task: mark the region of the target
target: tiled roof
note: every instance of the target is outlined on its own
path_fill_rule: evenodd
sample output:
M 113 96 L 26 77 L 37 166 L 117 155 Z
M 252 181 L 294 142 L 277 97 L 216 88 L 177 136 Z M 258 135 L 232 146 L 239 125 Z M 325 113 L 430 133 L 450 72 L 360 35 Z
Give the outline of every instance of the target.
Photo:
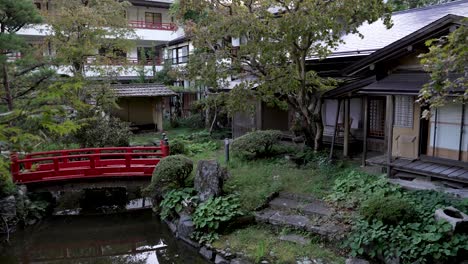
M 418 30 L 443 17 L 449 14 L 461 16 L 468 16 L 468 0 L 461 0 L 444 4 L 398 12 L 392 14 L 393 27 L 388 30 L 381 19 L 371 24 L 366 23 L 359 27 L 359 31 L 364 37 L 363 39 L 356 34 L 351 34 L 347 35 L 342 38 L 345 43 L 340 45 L 334 52 L 337 56 L 340 53 L 360 52 L 369 54 L 376 50 L 380 49 Z
M 153 83 L 139 83 L 137 84 L 121 84 L 111 85 L 117 97 L 151 97 L 172 96 L 177 94 L 165 86 L 161 84 Z

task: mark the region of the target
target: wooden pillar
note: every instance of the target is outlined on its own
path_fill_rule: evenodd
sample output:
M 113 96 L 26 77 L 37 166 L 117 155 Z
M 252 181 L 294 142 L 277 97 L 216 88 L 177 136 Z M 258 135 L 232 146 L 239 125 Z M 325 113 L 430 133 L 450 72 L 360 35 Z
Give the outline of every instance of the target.
M 152 108 L 153 118 L 153 122 L 155 125 L 156 131 L 163 131 L 163 102 L 162 97 L 155 97 L 157 98 L 153 99 Z
M 343 152 L 343 156 L 345 157 L 349 157 L 349 146 L 350 126 L 350 98 L 348 98 L 344 100 L 344 123 L 343 121 L 344 133 Z
M 337 129 L 339 116 L 340 112 L 341 100 L 339 99 L 338 98 L 337 107 L 335 119 L 334 130 L 332 140 L 329 157 L 329 160 L 332 160 L 333 156 L 334 148 L 335 143 L 338 130 L 337 132 Z
M 386 102 L 386 113 L 387 119 L 386 117 L 387 131 L 387 177 L 391 177 L 391 170 L 392 156 L 393 134 L 394 112 L 394 100 L 393 95 L 387 95 Z
M 368 96 L 364 96 L 364 109 L 363 128 L 363 143 L 362 160 L 361 164 L 363 167 L 366 166 L 367 152 L 367 147 L 368 127 L 368 118 L 369 114 L 368 105 Z

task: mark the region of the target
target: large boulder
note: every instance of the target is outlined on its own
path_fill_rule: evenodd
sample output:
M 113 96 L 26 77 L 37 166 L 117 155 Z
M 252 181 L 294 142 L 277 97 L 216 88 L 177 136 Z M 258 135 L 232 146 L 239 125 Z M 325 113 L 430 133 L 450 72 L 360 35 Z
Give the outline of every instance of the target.
M 221 167 L 217 161 L 213 160 L 200 160 L 198 163 L 196 174 L 194 182 L 195 189 L 199 195 L 200 201 L 205 201 L 211 197 L 215 197 L 221 195 L 224 181 L 227 179 L 228 175 L 227 170 Z
M 14 196 L 12 195 L 4 198 L 0 199 L 0 215 L 8 217 L 16 216 L 16 200 Z

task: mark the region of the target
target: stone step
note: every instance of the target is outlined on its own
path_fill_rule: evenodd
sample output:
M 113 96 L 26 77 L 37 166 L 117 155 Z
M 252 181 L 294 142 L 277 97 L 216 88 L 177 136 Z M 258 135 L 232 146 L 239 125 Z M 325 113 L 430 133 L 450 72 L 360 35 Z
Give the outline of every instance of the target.
M 394 178 L 398 178 L 404 180 L 422 179 L 427 179 L 429 178 L 420 175 L 409 173 L 403 172 L 399 172 L 394 175 Z
M 317 234 L 331 238 L 335 237 L 343 232 L 342 228 L 331 223 L 327 223 L 325 222 L 321 223 L 304 215 L 300 215 L 284 211 L 268 208 L 261 211 L 255 212 L 254 215 L 257 222 L 269 224 L 276 226 L 292 228 L 298 230 L 302 230 Z
M 304 202 L 294 199 L 284 197 L 280 195 L 280 196 L 270 201 L 269 206 L 274 209 L 278 210 L 289 211 L 295 211 L 309 216 L 313 216 L 328 217 L 332 215 L 332 211 L 324 202 L 317 200 L 309 200 Z

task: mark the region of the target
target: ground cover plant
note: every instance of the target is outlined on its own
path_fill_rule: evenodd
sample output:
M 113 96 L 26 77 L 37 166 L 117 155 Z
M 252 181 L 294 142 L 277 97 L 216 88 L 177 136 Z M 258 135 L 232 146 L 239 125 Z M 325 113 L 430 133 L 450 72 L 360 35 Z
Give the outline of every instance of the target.
M 358 213 L 353 220 L 353 228 L 345 244 L 351 251 L 352 255 L 361 255 L 376 259 L 388 261 L 393 260 L 398 260 L 402 263 L 432 263 L 436 262 L 451 263 L 468 252 L 468 235 L 452 232 L 451 226 L 447 222 L 435 220 L 433 214 L 438 207 L 454 206 L 460 210 L 468 212 L 468 200 L 460 200 L 445 194 L 432 191 L 426 191 L 408 192 L 388 183 L 383 176 L 378 177 L 354 171 L 337 179 L 332 193 L 329 197 L 330 200 L 336 202 L 338 206 L 351 207 L 358 209 Z
M 234 252 L 244 253 L 248 258 L 255 263 L 259 263 L 264 260 L 269 261 L 269 263 L 297 263 L 299 259 L 309 258 L 309 261 L 319 259 L 326 263 L 344 263 L 344 259 L 333 251 L 327 248 L 325 244 L 313 237 L 309 238 L 310 243 L 304 245 L 278 240 L 281 233 L 262 225 L 255 225 L 240 229 L 229 234 L 223 235 L 212 244 L 215 248 L 224 249 L 229 248 Z

